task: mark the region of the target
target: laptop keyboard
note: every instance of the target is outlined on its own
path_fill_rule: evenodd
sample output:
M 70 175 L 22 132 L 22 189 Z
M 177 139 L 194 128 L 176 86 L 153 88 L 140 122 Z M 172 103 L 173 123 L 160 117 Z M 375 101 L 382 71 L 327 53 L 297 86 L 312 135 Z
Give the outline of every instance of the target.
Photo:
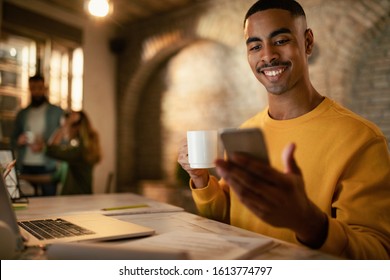
M 94 234 L 94 232 L 76 225 L 72 223 L 62 219 L 47 219 L 43 220 L 38 220 L 18 222 L 20 226 L 40 240 L 62 238 L 76 236 Z

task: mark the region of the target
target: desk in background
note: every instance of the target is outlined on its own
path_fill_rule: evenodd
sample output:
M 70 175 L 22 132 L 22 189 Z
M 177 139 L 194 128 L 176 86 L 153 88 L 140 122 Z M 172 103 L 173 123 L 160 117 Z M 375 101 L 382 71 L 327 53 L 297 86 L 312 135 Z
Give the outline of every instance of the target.
M 118 219 L 142 225 L 153 228 L 156 232 L 155 236 L 146 237 L 142 238 L 142 242 L 147 246 L 149 241 L 151 242 L 154 237 L 165 234 L 171 234 L 176 232 L 201 233 L 214 233 L 223 236 L 238 236 L 242 237 L 269 238 L 249 231 L 215 221 L 184 211 L 182 208 L 165 203 L 156 201 L 133 193 L 119 193 L 115 194 L 105 194 L 70 196 L 42 197 L 32 197 L 27 208 L 16 210 L 17 218 L 32 218 L 47 215 L 80 213 L 81 212 L 107 214 Z M 254 259 L 330 259 L 333 258 L 318 251 L 311 250 L 281 241 L 273 240 L 274 244 L 268 249 L 256 255 L 250 257 Z M 47 257 L 44 251 L 38 248 L 29 248 L 19 256 L 19 259 L 46 259 Z M 133 242 L 140 241 L 132 239 L 111 241 L 112 246 L 129 246 Z M 124 209 L 121 207 L 127 205 L 147 205 L 150 207 L 140 207 Z M 104 211 L 102 208 L 120 208 L 117 210 Z

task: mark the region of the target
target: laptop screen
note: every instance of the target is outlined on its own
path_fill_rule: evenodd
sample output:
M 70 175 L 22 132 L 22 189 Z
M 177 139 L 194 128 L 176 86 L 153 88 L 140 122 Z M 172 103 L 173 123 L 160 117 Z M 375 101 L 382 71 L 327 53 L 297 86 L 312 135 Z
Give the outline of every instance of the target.
M 13 199 L 19 199 L 21 195 L 20 196 L 20 191 L 18 181 L 18 179 L 15 167 L 9 168 L 10 164 L 12 163 L 15 158 L 12 150 L 10 149 L 0 149 L 0 170 L 4 173 L 9 172 L 5 179 L 5 184 L 7 188 L 7 190 L 12 200 Z
M 1 169 L 0 172 L 0 220 L 6 223 L 11 229 L 14 232 L 15 236 L 16 248 L 19 250 L 23 249 L 24 245 L 23 243 L 23 239 L 18 226 L 15 213 L 12 207 L 11 201 L 6 189 L 5 182 L 3 178 L 3 173 Z

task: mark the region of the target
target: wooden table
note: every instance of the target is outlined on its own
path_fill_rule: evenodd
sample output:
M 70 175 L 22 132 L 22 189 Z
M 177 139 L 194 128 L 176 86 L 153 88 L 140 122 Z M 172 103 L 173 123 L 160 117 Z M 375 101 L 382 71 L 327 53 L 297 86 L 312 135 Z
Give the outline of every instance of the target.
M 153 237 L 180 232 L 184 234 L 202 233 L 215 234 L 223 236 L 248 237 L 266 239 L 270 238 L 239 228 L 202 217 L 195 214 L 184 211 L 182 208 L 165 203 L 156 201 L 146 197 L 132 193 L 115 193 L 111 194 L 82 195 L 70 196 L 40 197 L 31 198 L 28 206 L 24 209 L 16 210 L 17 218 L 33 218 L 45 215 L 85 213 L 100 213 L 114 217 L 121 220 L 139 224 L 155 229 L 156 233 L 154 236 L 143 238 L 147 246 L 148 239 L 151 243 Z M 333 259 L 332 257 L 317 251 L 311 250 L 288 243 L 272 239 L 274 243 L 269 249 L 251 257 L 251 259 L 301 259 Z M 30 248 L 19 256 L 19 259 L 46 259 L 47 257 L 44 251 L 37 248 Z M 146 204 L 150 207 L 126 209 L 122 209 L 107 211 L 101 209 L 105 208 L 113 208 L 139 204 Z M 116 246 L 128 246 L 133 244 L 134 239 L 127 239 L 111 242 Z

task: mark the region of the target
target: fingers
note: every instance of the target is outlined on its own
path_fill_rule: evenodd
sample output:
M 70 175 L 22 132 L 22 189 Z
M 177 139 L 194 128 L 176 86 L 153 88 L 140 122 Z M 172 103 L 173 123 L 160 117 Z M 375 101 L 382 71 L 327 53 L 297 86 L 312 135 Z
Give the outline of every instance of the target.
M 278 181 L 281 173 L 274 169 L 269 165 L 255 158 L 245 154 L 241 153 L 236 153 L 226 162 L 231 163 L 229 166 L 231 168 L 240 168 L 245 171 L 244 173 L 245 179 L 248 183 L 252 180 L 258 181 L 260 180 L 271 185 L 273 185 Z M 238 173 L 243 174 L 242 171 Z
M 285 173 L 288 173 L 301 174 L 300 168 L 298 166 L 294 157 L 294 153 L 296 148 L 296 145 L 293 143 L 291 143 L 285 147 L 282 154 L 282 159 L 284 167 Z
M 278 200 L 276 193 L 279 189 L 265 180 L 262 180 L 252 174 L 254 173 L 247 172 L 242 168 L 229 162 L 222 160 L 217 160 L 217 171 L 220 176 L 222 176 L 240 201 L 257 216 L 265 220 L 275 208 Z
M 285 172 L 281 172 L 257 159 L 244 154 L 234 154 L 228 160 L 218 159 L 216 163 L 218 174 L 225 180 L 242 204 L 244 205 L 258 217 L 271 225 L 292 228 L 296 228 L 296 226 L 302 219 L 302 214 L 307 212 L 308 199 L 305 193 L 304 182 L 298 165 L 295 159 L 294 154 L 296 148 L 294 144 L 289 144 L 285 149 L 282 156 Z
M 178 163 L 183 166 L 184 165 L 188 165 L 189 167 L 188 158 L 188 149 L 186 141 L 185 143 L 182 142 L 179 148 L 178 155 Z
M 178 156 L 178 162 L 185 171 L 192 177 L 197 177 L 202 176 L 206 173 L 208 173 L 207 169 L 195 169 L 191 168 L 188 159 L 188 148 L 186 139 L 185 139 L 181 142 L 181 146 L 179 147 Z
M 266 177 L 262 170 L 256 170 L 256 173 L 248 170 L 255 168 L 256 164 L 252 162 L 252 166 L 249 168 L 247 164 L 241 165 L 236 163 L 232 161 L 225 161 L 220 159 L 216 161 L 216 170 L 219 175 L 224 178 L 225 181 L 234 188 L 236 192 L 243 195 L 248 193 L 248 192 L 261 194 L 264 190 L 265 187 L 273 186 L 273 181 Z
M 25 134 L 21 134 L 18 138 L 17 143 L 19 146 L 22 146 L 27 144 L 27 136 Z

